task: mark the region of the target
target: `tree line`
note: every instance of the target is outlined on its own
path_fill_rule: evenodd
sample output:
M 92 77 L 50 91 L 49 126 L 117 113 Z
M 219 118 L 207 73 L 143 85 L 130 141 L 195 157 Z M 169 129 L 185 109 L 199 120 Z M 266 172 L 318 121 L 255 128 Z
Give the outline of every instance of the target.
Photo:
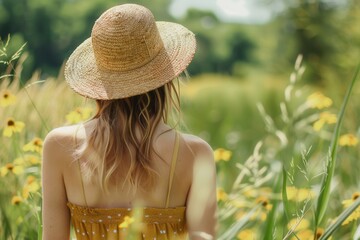
M 194 9 L 189 10 L 183 19 L 174 19 L 168 12 L 170 1 L 164 0 L 154 1 L 132 1 L 146 6 L 153 12 L 157 20 L 179 22 L 195 32 L 197 39 L 198 50 L 193 62 L 189 67 L 188 71 L 193 75 L 209 72 L 213 72 L 244 77 L 248 71 L 267 71 L 271 73 L 288 72 L 298 54 L 303 54 L 307 68 L 307 74 L 310 81 L 322 83 L 324 79 L 339 77 L 348 72 L 354 65 L 358 58 L 360 38 L 360 31 L 356 24 L 360 19 L 359 3 L 354 0 L 345 0 L 339 5 L 326 0 L 256 0 L 270 5 L 277 1 L 283 1 L 286 8 L 270 22 L 262 25 L 248 25 L 236 23 L 221 23 L 213 13 Z M 0 37 L 4 41 L 10 33 L 11 38 L 10 51 L 15 52 L 25 41 L 28 55 L 23 67 L 23 75 L 24 81 L 29 78 L 34 70 L 40 69 L 43 75 L 56 75 L 60 67 L 75 48 L 84 40 L 90 36 L 92 26 L 94 22 L 107 8 L 127 1 L 101 0 L 0 0 Z

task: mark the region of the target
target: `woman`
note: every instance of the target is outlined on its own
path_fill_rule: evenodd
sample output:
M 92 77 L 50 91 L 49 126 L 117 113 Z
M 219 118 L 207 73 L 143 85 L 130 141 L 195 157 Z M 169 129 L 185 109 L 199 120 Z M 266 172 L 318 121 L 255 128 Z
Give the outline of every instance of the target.
M 155 22 L 153 15 L 145 7 L 133 4 L 124 4 L 110 9 L 103 13 L 93 26 L 91 37 L 83 42 L 71 55 L 65 67 L 65 78 L 74 91 L 88 98 L 95 99 L 97 104 L 97 113 L 92 119 L 80 125 L 63 127 L 52 130 L 47 136 L 44 144 L 43 161 L 43 239 L 69 239 L 70 231 L 70 221 L 72 221 L 77 239 L 187 239 L 215 239 L 215 215 L 216 208 L 215 171 L 212 151 L 207 143 L 195 136 L 180 133 L 166 124 L 168 111 L 180 100 L 173 81 L 183 72 L 192 59 L 196 48 L 194 34 L 181 25 L 167 22 Z

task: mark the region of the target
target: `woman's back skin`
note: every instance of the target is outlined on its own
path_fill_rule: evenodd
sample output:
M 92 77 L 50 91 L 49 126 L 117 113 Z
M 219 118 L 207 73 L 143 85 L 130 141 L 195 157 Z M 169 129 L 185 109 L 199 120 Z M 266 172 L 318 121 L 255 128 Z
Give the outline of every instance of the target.
M 153 155 L 152 166 L 158 173 L 158 180 L 152 190 L 145 192 L 139 189 L 134 192 L 130 186 L 109 186 L 109 194 L 104 194 L 99 185 L 94 181 L 90 181 L 80 174 L 78 162 L 74 158 L 75 145 L 86 140 L 89 133 L 97 120 L 93 119 L 85 124 L 58 128 L 49 133 L 44 144 L 43 167 L 43 193 L 44 197 L 43 208 L 43 239 L 69 239 L 70 220 L 69 211 L 66 204 L 70 202 L 77 205 L 102 208 L 131 207 L 140 205 L 145 207 L 164 208 L 168 189 L 171 160 L 173 155 L 176 132 L 162 122 L 158 125 L 154 134 L 153 147 L 160 156 Z M 215 175 L 216 175 L 212 151 L 208 144 L 199 138 L 188 134 L 180 134 L 179 150 L 176 165 L 170 196 L 169 207 L 186 206 L 186 221 L 190 239 L 206 239 L 198 236 L 198 233 L 205 233 L 215 237 L 216 216 Z M 83 195 L 81 178 L 83 178 L 86 201 Z M 87 159 L 81 159 L 81 163 Z

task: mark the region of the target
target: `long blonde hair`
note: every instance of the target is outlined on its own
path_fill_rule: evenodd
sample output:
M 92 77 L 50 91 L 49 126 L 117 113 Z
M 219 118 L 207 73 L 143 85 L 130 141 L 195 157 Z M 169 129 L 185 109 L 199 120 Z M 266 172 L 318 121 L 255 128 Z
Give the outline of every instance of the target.
M 96 100 L 97 106 L 97 112 L 92 119 L 97 119 L 95 126 L 90 133 L 85 142 L 81 143 L 76 152 L 77 159 L 86 159 L 82 164 L 82 171 L 86 178 L 97 181 L 103 191 L 108 192 L 110 183 L 118 185 L 121 179 L 122 185 L 129 184 L 134 190 L 139 187 L 142 189 L 151 189 L 156 181 L 157 174 L 152 165 L 151 161 L 153 154 L 158 154 L 154 151 L 153 144 L 154 132 L 157 126 L 162 120 L 167 124 L 169 112 L 174 109 L 179 112 L 180 102 L 178 90 L 179 85 L 175 86 L 174 81 L 171 81 L 163 86 L 143 94 L 122 99 L 110 100 Z

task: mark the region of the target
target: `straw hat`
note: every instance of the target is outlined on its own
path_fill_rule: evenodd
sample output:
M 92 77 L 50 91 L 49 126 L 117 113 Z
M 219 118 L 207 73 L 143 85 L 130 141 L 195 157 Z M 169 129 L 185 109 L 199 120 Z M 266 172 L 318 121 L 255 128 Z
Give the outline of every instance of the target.
M 84 96 L 95 99 L 113 99 L 124 98 L 144 93 L 157 88 L 174 79 L 185 69 L 192 60 L 196 47 L 195 37 L 193 33 L 179 24 L 167 22 L 156 22 L 150 10 L 142 6 L 134 4 L 123 4 L 109 9 L 96 20 L 92 30 L 91 37 L 84 41 L 70 56 L 65 67 L 65 77 L 71 88 L 76 92 Z

